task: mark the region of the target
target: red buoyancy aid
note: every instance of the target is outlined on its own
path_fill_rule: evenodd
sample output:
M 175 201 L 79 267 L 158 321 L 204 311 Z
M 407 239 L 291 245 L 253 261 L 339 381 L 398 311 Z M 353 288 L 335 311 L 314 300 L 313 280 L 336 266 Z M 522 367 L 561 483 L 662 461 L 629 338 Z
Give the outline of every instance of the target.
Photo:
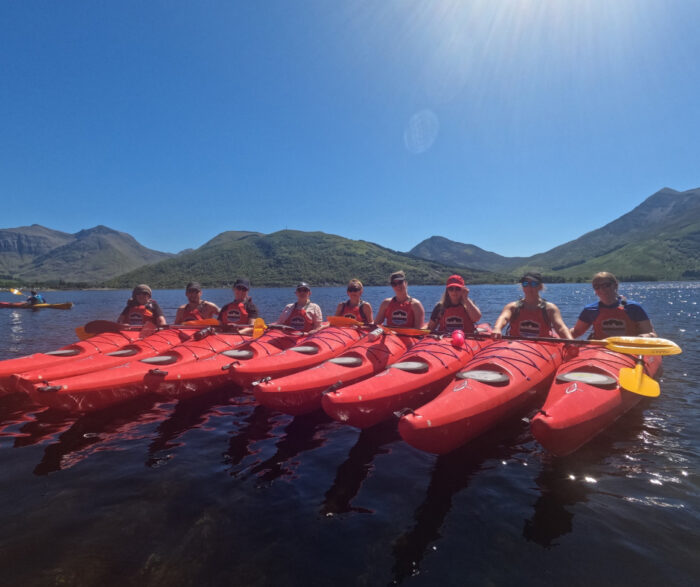
M 546 311 L 546 301 L 542 300 L 536 309 L 524 308 L 524 300 L 519 300 L 509 323 L 509 333 L 511 336 L 530 337 L 546 337 L 552 335 L 552 329 L 550 321 Z
M 348 318 L 352 318 L 362 322 L 367 322 L 366 318 L 363 314 L 361 308 L 365 305 L 365 301 L 360 301 L 357 306 L 351 306 L 350 300 L 347 300 L 344 304 L 341 310 L 341 316 Z
M 456 330 L 462 330 L 465 332 L 475 332 L 475 326 L 471 319 L 470 319 L 465 307 L 461 304 L 457 306 L 451 306 L 444 309 L 440 318 L 439 325 L 439 331 L 444 332 L 452 332 Z
M 598 314 L 593 323 L 593 336 L 597 339 L 601 339 L 613 336 L 635 336 L 639 333 L 636 322 L 630 318 L 625 310 L 625 301 L 619 300 L 616 307 L 608 307 L 602 306 L 599 302 Z
M 246 309 L 244 301 L 238 302 L 234 301 L 227 304 L 223 307 L 220 313 L 220 321 L 224 324 L 249 324 L 249 315 Z
M 398 302 L 395 296 L 389 303 L 386 309 L 385 315 L 387 326 L 392 327 L 414 327 L 415 318 L 411 302 L 413 298 L 409 297 L 402 302 Z
M 313 329 L 313 318 L 306 313 L 305 308 L 298 308 L 296 302 L 292 311 L 285 321 L 286 325 L 290 326 L 299 331 L 308 332 Z
M 200 311 L 200 303 L 193 309 L 188 309 L 189 303 L 185 307 L 184 313 L 182 317 L 182 322 L 192 321 L 199 320 L 204 320 L 203 316 Z
M 153 312 L 145 305 L 133 305 L 128 307 L 126 313 L 127 323 L 130 325 L 142 325 L 148 321 L 155 323 Z

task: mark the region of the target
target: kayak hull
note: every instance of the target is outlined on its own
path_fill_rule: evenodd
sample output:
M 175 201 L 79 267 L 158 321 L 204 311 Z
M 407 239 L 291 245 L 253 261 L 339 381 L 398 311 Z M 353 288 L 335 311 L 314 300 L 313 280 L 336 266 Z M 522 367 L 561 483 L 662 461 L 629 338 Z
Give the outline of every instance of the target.
M 483 340 L 466 339 L 463 347 L 455 348 L 450 337 L 437 338 L 430 336 L 422 339 L 385 370 L 373 377 L 343 388 L 331 391 L 322 397 L 322 406 L 328 415 L 341 422 L 360 428 L 367 428 L 390 418 L 399 410 L 416 408 L 434 398 L 452 378 L 456 372 L 468 362 L 476 352 L 493 341 L 489 339 Z M 413 369 L 417 365 L 424 365 L 424 368 Z
M 564 456 L 574 452 L 604 430 L 625 413 L 639 403 L 643 396 L 622 389 L 619 384 L 619 372 L 621 368 L 633 368 L 636 360 L 631 356 L 599 348 L 583 348 L 576 359 L 569 361 L 560 367 L 552 384 L 542 409 L 532 420 L 531 429 L 534 437 L 547 451 L 557 456 Z M 644 360 L 645 373 L 652 377 L 661 375 L 662 356 L 646 356 Z M 595 384 L 580 379 L 591 379 L 580 373 L 606 377 L 610 382 Z M 575 380 L 562 380 L 566 374 Z
M 413 345 L 416 339 L 412 337 L 400 336 L 389 332 L 376 336 L 365 337 L 335 357 L 314 367 L 289 375 L 262 382 L 254 386 L 254 394 L 257 401 L 269 408 L 292 415 L 300 415 L 321 409 L 321 399 L 324 392 L 330 388 L 337 389 L 365 379 L 381 371 L 394 362 Z
M 66 310 L 72 308 L 73 304 L 72 302 L 53 303 L 48 303 L 30 304 L 26 302 L 0 302 L 0 308 L 17 309 L 61 309 Z
M 417 449 L 436 454 L 446 454 L 465 444 L 507 419 L 523 413 L 548 388 L 556 370 L 562 362 L 563 344 L 507 340 L 500 340 L 477 353 L 435 399 L 401 418 L 398 427 L 399 432 L 404 441 Z

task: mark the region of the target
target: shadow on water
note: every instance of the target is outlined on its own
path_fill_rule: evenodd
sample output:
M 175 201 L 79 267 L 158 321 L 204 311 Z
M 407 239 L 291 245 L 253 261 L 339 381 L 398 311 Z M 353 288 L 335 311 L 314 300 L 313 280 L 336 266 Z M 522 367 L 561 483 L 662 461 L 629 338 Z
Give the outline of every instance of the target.
M 351 504 L 373 467 L 372 463 L 378 455 L 386 454 L 390 452 L 388 445 L 400 439 L 395 421 L 391 421 L 366 429 L 362 430 L 355 445 L 350 449 L 348 457 L 337 470 L 333 484 L 327 492 L 321 506 L 321 513 L 325 515 L 351 512 L 372 513 L 371 511 L 363 508 L 352 507 Z
M 572 510 L 576 504 L 586 502 L 590 494 L 595 490 L 590 481 L 589 474 L 591 470 L 598 470 L 607 462 L 606 468 L 613 467 L 618 462 L 617 468 L 621 469 L 627 466 L 625 456 L 627 449 L 638 445 L 636 440 L 644 431 L 643 402 L 623 416 L 611 426 L 577 451 L 565 457 L 544 456 L 542 469 L 535 481 L 541 494 L 535 502 L 533 516 L 524 522 L 523 537 L 546 548 L 558 546 L 557 539 L 573 531 L 574 514 Z
M 293 459 L 303 453 L 323 446 L 327 440 L 322 433 L 336 424 L 323 412 L 318 410 L 309 414 L 294 417 L 284 429 L 276 444 L 276 451 L 272 456 L 248 469 L 248 476 L 257 476 L 260 484 L 270 484 L 279 477 L 292 475 L 294 470 L 293 464 L 289 464 Z
M 224 455 L 225 463 L 232 468 L 231 474 L 235 475 L 239 473 L 234 468 L 238 465 L 247 457 L 257 454 L 257 450 L 253 449 L 251 445 L 272 437 L 271 431 L 273 427 L 272 412 L 262 405 L 256 405 L 253 397 L 245 394 L 236 405 L 237 411 L 243 413 L 246 409 L 250 412 L 243 420 L 236 434 L 231 437 L 228 448 Z
M 509 426 L 503 426 L 484 435 L 464 446 L 448 454 L 437 457 L 425 498 L 413 514 L 414 526 L 395 540 L 392 548 L 394 559 L 392 584 L 398 584 L 420 572 L 420 564 L 431 543 L 441 538 L 440 530 L 452 508 L 453 497 L 468 486 L 475 474 L 482 470 L 487 462 L 495 460 L 501 461 L 510 459 L 520 449 L 518 435 L 523 429 L 523 423 L 514 422 Z
M 156 436 L 148 447 L 148 458 L 145 464 L 150 467 L 157 467 L 170 457 L 158 454 L 183 445 L 177 439 L 191 429 L 199 428 L 206 424 L 215 411 L 216 406 L 229 406 L 232 396 L 240 396 L 240 388 L 233 389 L 225 387 L 212 390 L 195 396 L 184 398 L 178 401 L 169 417 L 160 424 L 156 431 Z
M 108 441 L 110 437 L 118 434 L 121 439 L 127 439 L 133 435 L 137 427 L 150 417 L 159 417 L 151 412 L 156 402 L 153 397 L 145 396 L 107 409 L 79 416 L 72 416 L 49 410 L 38 415 L 36 421 L 28 424 L 27 428 L 35 428 L 36 432 L 27 437 L 17 439 L 27 444 L 34 444 L 50 435 L 45 432 L 51 428 L 53 435 L 59 430 L 57 441 L 47 446 L 41 460 L 34 469 L 35 475 L 46 475 L 74 465 L 89 455 L 78 456 L 80 452 L 95 445 Z

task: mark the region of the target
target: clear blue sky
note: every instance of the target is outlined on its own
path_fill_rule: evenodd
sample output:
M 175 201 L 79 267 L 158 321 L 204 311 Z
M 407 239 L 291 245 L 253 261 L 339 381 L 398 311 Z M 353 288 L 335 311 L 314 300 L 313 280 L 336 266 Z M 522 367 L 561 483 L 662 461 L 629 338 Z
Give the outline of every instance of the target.
M 696 0 L 536 0 L 216 1 L 7 1 L 0 2 L 0 163 L 1 229 L 37 223 L 69 233 L 101 224 L 129 233 L 149 248 L 173 252 L 200 245 L 224 230 L 320 230 L 405 251 L 434 234 L 510 256 L 540 253 L 617 218 L 663 187 L 684 190 L 700 186 L 700 3 Z

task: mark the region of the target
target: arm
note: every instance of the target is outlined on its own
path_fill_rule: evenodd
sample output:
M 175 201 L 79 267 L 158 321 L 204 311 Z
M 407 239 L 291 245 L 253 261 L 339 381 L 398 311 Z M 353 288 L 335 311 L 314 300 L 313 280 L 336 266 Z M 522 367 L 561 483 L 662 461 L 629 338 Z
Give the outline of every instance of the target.
M 387 307 L 391 300 L 391 298 L 386 298 L 381 304 L 375 318 L 375 324 L 383 324 L 385 320 L 385 315 Z
M 292 311 L 294 304 L 292 303 L 293 304 L 288 304 L 284 309 L 280 315 L 277 321 L 277 324 L 286 324 L 286 322 L 290 315 Z
M 561 338 L 572 339 L 572 335 L 563 320 L 559 308 L 555 304 L 548 302 L 547 305 L 547 313 L 554 328 Z
M 637 322 L 638 335 L 642 337 L 656 337 L 657 335 L 654 330 L 654 328 L 650 320 L 646 320 L 644 321 Z
M 249 299 L 246 303 L 246 308 L 248 313 L 249 319 L 249 324 L 253 324 L 255 320 L 259 317 L 259 311 L 256 305 Z
M 205 301 L 205 307 L 206 309 L 205 318 L 213 318 L 218 316 L 220 309 L 217 305 L 211 302 Z
M 439 301 L 433 309 L 431 313 L 430 319 L 426 327 L 428 330 L 435 331 L 438 327 L 441 313 L 441 309 L 442 305 Z
M 497 319 L 493 327 L 492 332 L 493 338 L 501 338 L 502 334 L 502 330 L 510 321 L 512 317 L 512 312 L 515 306 L 515 302 L 511 302 L 504 307 L 501 313 Z
M 361 307 L 361 313 L 363 314 L 364 318 L 368 324 L 373 323 L 373 313 L 371 304 L 369 302 L 365 302 Z
M 187 305 L 181 305 L 177 310 L 174 322 L 175 326 L 183 323 L 184 314 L 186 306 Z
M 415 318 L 413 327 L 419 329 L 424 327 L 425 315 L 425 311 L 420 301 L 416 299 L 413 299 L 411 304 L 412 306 Z
M 481 319 L 482 313 L 478 307 L 469 296 L 469 289 L 465 286 L 463 287 L 462 300 L 466 309 L 469 317 L 475 325 Z
M 585 322 L 579 318 L 574 326 L 570 331 L 573 338 L 577 338 L 583 334 L 591 327 L 590 323 Z
M 335 316 L 341 316 L 344 305 L 344 303 L 342 302 L 340 302 L 337 307 L 335 314 Z

